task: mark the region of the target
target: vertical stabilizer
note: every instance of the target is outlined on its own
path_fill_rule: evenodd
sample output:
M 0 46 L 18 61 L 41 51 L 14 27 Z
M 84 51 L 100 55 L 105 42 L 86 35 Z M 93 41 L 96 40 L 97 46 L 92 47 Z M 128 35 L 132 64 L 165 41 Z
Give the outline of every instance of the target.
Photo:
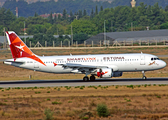
M 7 38 L 10 48 L 12 55 L 15 61 L 17 58 L 23 58 L 25 57 L 30 58 L 36 61 L 42 63 L 40 64 L 46 65 L 32 52 L 26 45 L 17 35 L 14 31 L 7 31 L 6 34 Z

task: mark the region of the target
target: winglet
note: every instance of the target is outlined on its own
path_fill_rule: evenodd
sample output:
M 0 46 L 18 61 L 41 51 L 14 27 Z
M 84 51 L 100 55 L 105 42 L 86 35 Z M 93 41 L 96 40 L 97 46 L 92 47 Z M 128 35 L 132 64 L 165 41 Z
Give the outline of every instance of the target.
M 21 58 L 25 57 L 30 58 L 46 66 L 41 60 L 41 59 L 38 58 L 27 46 L 17 35 L 14 31 L 6 31 L 6 34 L 7 38 L 10 48 L 12 55 L 14 59 L 14 62 L 17 58 Z

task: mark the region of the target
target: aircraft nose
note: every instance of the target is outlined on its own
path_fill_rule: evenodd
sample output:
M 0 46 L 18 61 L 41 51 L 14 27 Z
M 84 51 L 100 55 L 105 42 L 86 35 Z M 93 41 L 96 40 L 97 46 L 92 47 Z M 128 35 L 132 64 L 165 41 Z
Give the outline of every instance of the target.
M 167 63 L 166 65 L 166 62 L 162 61 L 161 64 L 162 69 L 163 68 L 166 67 Z

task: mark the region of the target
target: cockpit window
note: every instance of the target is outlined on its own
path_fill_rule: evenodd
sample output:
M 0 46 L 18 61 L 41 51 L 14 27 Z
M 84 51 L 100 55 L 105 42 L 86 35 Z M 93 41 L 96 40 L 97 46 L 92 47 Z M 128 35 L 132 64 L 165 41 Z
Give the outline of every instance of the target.
M 158 58 L 151 58 L 151 61 L 156 60 L 161 60 Z

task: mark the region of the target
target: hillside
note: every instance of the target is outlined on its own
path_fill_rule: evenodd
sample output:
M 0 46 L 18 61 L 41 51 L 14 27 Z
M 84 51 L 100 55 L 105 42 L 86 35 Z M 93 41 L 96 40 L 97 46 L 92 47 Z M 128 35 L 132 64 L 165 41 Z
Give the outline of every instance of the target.
M 15 10 L 17 6 L 19 11 L 19 16 L 27 17 L 30 16 L 34 16 L 35 12 L 40 15 L 42 14 L 54 12 L 52 13 L 62 13 L 64 9 L 66 9 L 68 14 L 69 14 L 71 10 L 74 13 L 78 11 L 79 10 L 86 10 L 89 16 L 93 8 L 94 11 L 97 4 L 98 7 L 98 10 L 100 10 L 100 7 L 103 6 L 103 8 L 109 8 L 119 6 L 128 6 L 132 5 L 130 3 L 131 0 L 111 0 L 105 1 L 107 0 L 72 0 L 74 1 L 68 0 L 54 0 L 50 1 L 46 0 L 40 0 L 43 1 L 47 1 L 45 2 L 37 2 L 29 4 L 23 0 L 21 1 L 16 2 L 16 0 L 9 0 L 5 2 L 3 6 L 4 8 L 9 9 L 15 14 Z M 141 2 L 143 2 L 148 5 L 154 5 L 157 1 L 159 5 L 160 6 L 164 8 L 168 5 L 168 0 L 136 0 L 137 4 L 136 3 L 137 7 L 140 3 Z M 37 0 L 26 0 L 29 1 L 39 1 Z M 107 1 L 114 1 L 110 3 Z M 55 2 L 56 1 L 58 2 Z
M 2 4 L 4 4 L 6 0 L 1 0 L 0 3 L 0 7 L 4 5 Z
M 46 2 L 51 0 L 23 0 L 26 1 L 28 4 L 35 3 L 35 2 Z M 113 2 L 114 0 L 93 0 L 93 1 L 102 1 L 102 2 L 108 1 L 110 3 Z M 3 5 L 7 0 L 2 0 L 0 1 L 0 7 L 3 6 Z M 56 2 L 59 1 L 59 0 L 54 0 Z M 18 0 L 17 0 L 18 1 Z M 60 0 L 61 1 L 61 0 Z

